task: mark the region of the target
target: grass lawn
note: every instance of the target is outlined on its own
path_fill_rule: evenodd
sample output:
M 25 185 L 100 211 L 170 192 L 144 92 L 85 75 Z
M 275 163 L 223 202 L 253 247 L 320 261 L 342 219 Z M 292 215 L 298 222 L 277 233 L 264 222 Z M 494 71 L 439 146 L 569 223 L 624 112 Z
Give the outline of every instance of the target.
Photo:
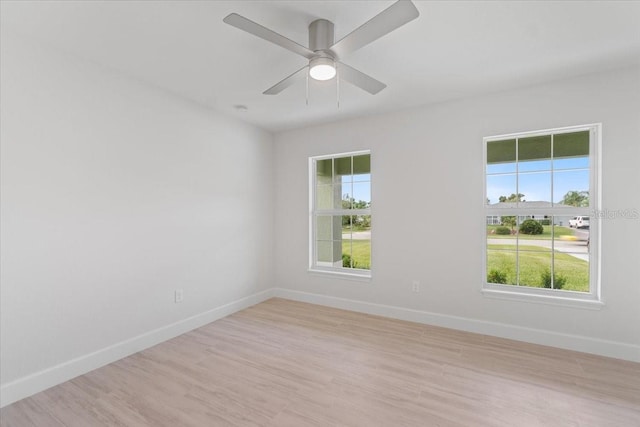
M 519 239 L 532 239 L 547 240 L 551 240 L 551 226 L 543 226 L 543 233 L 538 235 L 518 234 Z M 559 238 L 563 236 L 574 236 L 574 230 L 568 227 L 559 226 L 555 226 L 555 237 Z M 500 226 L 496 225 L 487 225 L 487 235 L 493 238 L 502 238 L 511 239 L 515 238 L 515 235 L 498 235 L 491 232 Z M 517 230 L 517 226 L 515 229 Z
M 519 260 L 520 274 L 520 285 L 536 287 L 542 287 L 541 276 L 543 272 L 551 270 L 551 250 L 545 250 L 539 246 L 526 246 L 520 246 Z M 589 263 L 573 256 L 556 251 L 554 255 L 556 277 L 561 275 L 567 278 L 566 283 L 562 289 L 572 291 L 589 292 Z M 516 284 L 516 252 L 512 250 L 514 245 L 488 245 L 487 273 L 493 268 L 506 274 L 508 284 Z M 350 254 L 357 269 L 370 269 L 371 263 L 371 240 L 350 240 L 344 239 L 343 244 L 343 254 Z
M 371 240 L 352 240 L 344 239 L 342 245 L 342 250 L 343 254 L 350 254 L 355 268 L 362 269 L 370 269 Z
M 540 246 L 520 246 L 519 258 L 520 278 L 520 285 L 536 287 L 542 287 L 541 278 L 542 273 L 551 269 L 551 251 L 541 251 Z M 562 275 L 568 279 L 562 290 L 589 292 L 589 263 L 573 256 L 555 251 L 554 256 L 556 277 Z M 487 266 L 487 272 L 495 269 L 507 275 L 507 284 L 516 284 L 516 252 L 508 249 L 513 249 L 512 245 L 488 245 Z
M 372 229 L 369 227 L 360 227 L 356 226 L 352 227 L 348 226 L 343 226 L 342 229 L 342 234 L 348 234 L 352 232 L 360 232 L 365 231 L 369 231 Z

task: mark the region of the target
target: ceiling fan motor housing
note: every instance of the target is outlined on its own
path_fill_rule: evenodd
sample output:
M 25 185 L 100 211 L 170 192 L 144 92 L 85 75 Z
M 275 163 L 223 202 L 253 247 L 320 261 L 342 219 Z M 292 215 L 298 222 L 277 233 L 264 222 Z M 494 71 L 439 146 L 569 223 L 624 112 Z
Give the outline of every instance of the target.
M 315 52 L 320 51 L 328 51 L 330 47 L 334 45 L 334 24 L 330 21 L 323 19 L 319 19 L 312 22 L 309 26 L 309 49 Z
M 336 73 L 335 56 L 329 49 L 334 43 L 334 24 L 327 20 L 323 19 L 319 19 L 312 22 L 309 26 L 309 47 L 315 54 L 309 61 L 310 76 L 317 80 L 328 80 L 334 77 Z

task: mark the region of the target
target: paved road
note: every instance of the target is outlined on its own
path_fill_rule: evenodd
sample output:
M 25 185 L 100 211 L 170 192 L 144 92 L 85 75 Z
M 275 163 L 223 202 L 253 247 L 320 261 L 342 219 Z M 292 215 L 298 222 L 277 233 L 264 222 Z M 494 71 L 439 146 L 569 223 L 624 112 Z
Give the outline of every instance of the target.
M 582 260 L 589 261 L 588 247 L 587 244 L 588 232 L 581 232 L 576 229 L 576 237 L 584 240 L 564 240 L 556 239 L 554 243 L 554 249 L 559 252 L 566 253 Z M 520 239 L 522 245 L 538 246 L 551 249 L 551 240 L 537 239 Z M 354 240 L 371 240 L 371 231 L 358 231 L 351 234 L 343 234 L 341 238 L 346 239 L 352 238 Z M 487 238 L 487 244 L 505 245 L 516 244 L 515 235 L 513 239 L 503 238 Z
M 369 230 L 367 231 L 358 231 L 354 232 L 351 234 L 343 234 L 341 238 L 346 239 L 352 238 L 354 240 L 370 240 L 371 238 L 371 231 Z
M 577 258 L 587 261 L 589 261 L 588 247 L 586 241 L 573 240 L 562 240 L 556 239 L 554 243 L 554 249 L 559 252 L 566 253 Z M 552 240 L 521 239 L 519 244 L 523 245 L 538 246 L 551 249 L 552 244 Z M 515 245 L 516 243 L 515 235 L 513 239 L 489 238 L 487 240 L 487 244 L 504 245 Z

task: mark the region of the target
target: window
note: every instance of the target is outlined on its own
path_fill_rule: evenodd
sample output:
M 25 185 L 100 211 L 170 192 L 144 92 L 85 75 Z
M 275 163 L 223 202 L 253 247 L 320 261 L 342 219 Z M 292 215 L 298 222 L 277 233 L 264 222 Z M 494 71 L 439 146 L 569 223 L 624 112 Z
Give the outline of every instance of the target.
M 485 160 L 485 214 L 483 221 L 486 234 L 485 250 L 484 291 L 494 295 L 540 299 L 548 301 L 553 299 L 599 301 L 600 295 L 598 275 L 598 222 L 589 219 L 590 212 L 599 209 L 597 154 L 599 147 L 600 125 L 583 126 L 484 138 Z
M 371 178 L 370 153 L 366 151 L 310 158 L 310 270 L 348 275 L 354 277 L 370 277 L 371 263 Z

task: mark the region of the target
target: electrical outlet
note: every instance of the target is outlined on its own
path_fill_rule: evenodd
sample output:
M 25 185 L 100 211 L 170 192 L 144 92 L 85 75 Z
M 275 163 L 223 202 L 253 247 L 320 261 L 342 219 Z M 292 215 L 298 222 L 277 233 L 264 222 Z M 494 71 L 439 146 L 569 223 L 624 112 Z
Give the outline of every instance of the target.
M 183 289 L 177 289 L 175 290 L 174 299 L 175 303 L 180 303 L 183 301 L 184 297 L 184 293 Z
M 416 293 L 418 293 L 420 290 L 420 282 L 418 280 L 414 280 L 412 283 L 412 291 Z

